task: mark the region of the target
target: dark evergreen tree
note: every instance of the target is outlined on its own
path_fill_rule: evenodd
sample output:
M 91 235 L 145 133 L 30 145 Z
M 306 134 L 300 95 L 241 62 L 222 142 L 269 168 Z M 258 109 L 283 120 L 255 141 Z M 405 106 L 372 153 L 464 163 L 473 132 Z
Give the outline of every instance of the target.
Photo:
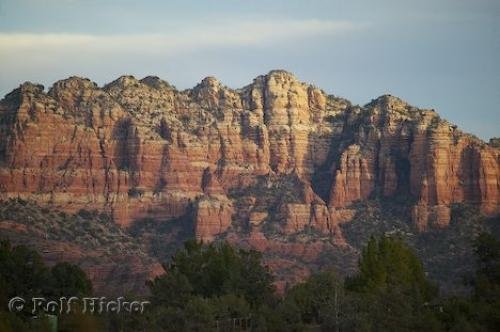
M 401 239 L 383 236 L 379 239 L 372 237 L 364 248 L 359 261 L 359 273 L 353 277 L 346 280 L 346 289 L 350 292 L 349 296 L 351 313 L 346 313 L 351 325 L 357 329 L 364 330 L 386 331 L 391 330 L 398 331 L 437 330 L 441 328 L 435 314 L 435 308 L 432 301 L 436 299 L 438 294 L 437 287 L 427 279 L 421 262 L 411 249 Z
M 51 269 L 51 287 L 50 291 L 53 297 L 68 297 L 73 296 L 80 297 L 89 296 L 92 292 L 92 284 L 85 273 L 78 266 L 65 262 L 54 265 Z
M 19 296 L 29 303 L 33 297 L 42 297 L 48 300 L 57 300 L 62 296 L 75 296 L 79 297 L 91 294 L 92 284 L 83 271 L 77 266 L 67 263 L 60 263 L 49 269 L 44 263 L 40 255 L 35 251 L 25 246 L 13 246 L 7 241 L 1 241 L 0 246 L 0 301 L 6 305 L 12 297 Z M 26 305 L 23 311 L 15 314 L 7 311 L 7 305 L 0 306 L 0 331 L 50 331 L 50 326 L 43 311 L 37 313 L 38 318 L 34 320 L 30 306 Z M 86 331 L 98 328 L 101 324 L 96 318 L 76 313 L 59 317 L 59 331 Z

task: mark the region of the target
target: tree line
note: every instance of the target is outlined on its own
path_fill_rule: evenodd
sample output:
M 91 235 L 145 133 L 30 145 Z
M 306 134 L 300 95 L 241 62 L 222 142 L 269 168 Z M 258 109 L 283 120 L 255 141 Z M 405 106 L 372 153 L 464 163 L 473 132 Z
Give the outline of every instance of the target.
M 482 234 L 476 239 L 474 248 L 477 264 L 475 276 L 468 282 L 472 292 L 466 296 L 443 297 L 434 283 L 427 278 L 423 265 L 410 247 L 397 237 L 372 237 L 365 246 L 359 258 L 359 269 L 355 275 L 342 279 L 332 270 L 322 271 L 287 289 L 284 295 L 278 296 L 273 285 L 273 274 L 263 263 L 261 254 L 255 251 L 235 248 L 226 242 L 206 244 L 188 240 L 166 266 L 166 273 L 149 282 L 151 306 L 142 314 L 70 315 L 60 316 L 59 331 L 272 331 L 500 331 L 500 241 L 490 234 Z M 92 294 L 92 288 L 89 280 L 78 267 L 67 263 L 60 263 L 51 268 L 46 267 L 37 253 L 23 246 L 14 247 L 3 241 L 0 248 L 0 300 L 6 304 L 11 296 L 44 295 L 50 297 Z M 47 330 L 43 319 L 34 320 L 27 312 L 12 314 L 3 307 L 0 311 L 0 331 Z

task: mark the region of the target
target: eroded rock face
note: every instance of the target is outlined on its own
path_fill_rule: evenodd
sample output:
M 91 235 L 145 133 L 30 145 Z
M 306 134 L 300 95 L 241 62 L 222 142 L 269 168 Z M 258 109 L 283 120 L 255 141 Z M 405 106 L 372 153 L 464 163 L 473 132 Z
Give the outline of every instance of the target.
M 299 233 L 308 227 L 333 238 L 338 245 L 344 242 L 338 225 L 353 216 L 350 204 L 378 195 L 389 197 L 407 196 L 413 207 L 413 221 L 420 231 L 435 227 L 446 227 L 450 219 L 450 203 L 465 202 L 478 205 L 483 213 L 492 215 L 500 212 L 500 150 L 458 130 L 431 110 L 418 109 L 395 97 L 385 95 L 360 108 L 299 81 L 287 71 L 274 71 L 255 79 L 250 85 L 238 90 L 229 89 L 212 77 L 206 78 L 192 90 L 179 91 L 166 82 L 152 76 L 139 80 L 131 76 L 123 76 L 102 88 L 87 79 L 73 77 L 57 82 L 46 94 L 42 86 L 26 83 L 0 100 L 0 198 L 21 197 L 71 210 L 94 208 L 111 212 L 117 223 L 127 227 L 134 220 L 146 217 L 164 220 L 184 215 L 192 206 L 197 238 L 207 241 L 227 231 L 232 224 L 260 228 L 267 223 L 280 222 L 283 234 Z M 290 201 L 266 203 L 257 210 L 234 205 L 229 193 L 233 188 L 244 187 L 258 176 L 286 176 L 295 175 L 302 186 L 301 196 Z
M 205 242 L 211 242 L 215 236 L 225 232 L 231 224 L 231 219 L 233 211 L 232 205 L 230 201 L 226 199 L 215 199 L 211 197 L 203 197 L 197 201 L 195 208 L 196 213 L 194 218 L 195 222 L 195 233 L 198 240 Z
M 330 206 L 343 207 L 355 201 L 364 200 L 374 194 L 381 194 L 388 197 L 396 195 L 409 195 L 417 201 L 413 209 L 413 219 L 418 229 L 425 230 L 428 225 L 444 227 L 450 222 L 450 204 L 467 202 L 479 205 L 483 213 L 490 215 L 499 213 L 499 149 L 493 149 L 481 141 L 456 129 L 456 127 L 441 119 L 434 111 L 417 109 L 392 96 L 382 96 L 357 112 L 358 126 L 350 129 L 355 130 L 353 137 L 357 144 L 348 146 L 341 152 L 330 196 Z

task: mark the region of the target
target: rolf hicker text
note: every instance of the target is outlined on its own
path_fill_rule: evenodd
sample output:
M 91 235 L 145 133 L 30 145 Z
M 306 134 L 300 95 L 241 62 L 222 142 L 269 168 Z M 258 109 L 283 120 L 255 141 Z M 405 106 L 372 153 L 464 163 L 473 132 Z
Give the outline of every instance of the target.
M 33 297 L 30 301 L 20 297 L 14 297 L 10 299 L 8 305 L 10 312 L 20 312 L 26 309 L 30 310 L 32 314 L 36 314 L 42 312 L 49 314 L 69 314 L 78 310 L 85 314 L 120 313 L 120 312 L 129 313 L 137 313 L 142 314 L 146 306 L 151 303 L 148 301 L 140 301 L 136 300 L 132 301 L 127 300 L 123 297 L 119 297 L 115 299 L 109 299 L 105 297 L 62 297 L 58 299 L 47 299 L 43 297 Z

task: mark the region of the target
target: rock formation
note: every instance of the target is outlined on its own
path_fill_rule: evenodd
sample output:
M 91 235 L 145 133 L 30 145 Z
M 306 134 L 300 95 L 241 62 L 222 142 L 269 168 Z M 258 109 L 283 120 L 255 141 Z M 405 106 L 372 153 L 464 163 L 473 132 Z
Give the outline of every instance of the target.
M 478 206 L 484 214 L 492 215 L 500 213 L 500 150 L 458 130 L 432 110 L 418 109 L 393 96 L 382 96 L 361 107 L 299 81 L 288 72 L 277 70 L 256 78 L 250 85 L 237 90 L 230 89 L 212 77 L 204 78 L 195 88 L 182 91 L 154 76 L 139 80 L 131 76 L 123 76 L 101 88 L 89 80 L 75 77 L 56 82 L 46 93 L 41 85 L 25 83 L 0 100 L 0 198 L 21 197 L 73 211 L 83 208 L 109 211 L 119 225 L 128 226 L 135 220 L 145 217 L 166 220 L 192 213 L 197 238 L 209 241 L 231 228 L 246 227 L 259 229 L 275 222 L 281 234 L 292 234 L 311 229 L 330 237 L 338 244 L 344 243 L 338 224 L 348 221 L 353 215 L 352 204 L 376 196 L 405 196 L 413 207 L 412 214 L 415 227 L 421 231 L 434 227 L 446 227 L 450 220 L 450 204 L 467 202 Z M 238 202 L 230 193 L 236 188 L 251 188 L 277 192 L 272 201 L 266 202 L 259 195 L 245 194 L 246 203 Z M 294 178 L 298 189 L 294 198 L 274 181 L 256 183 L 256 178 Z

